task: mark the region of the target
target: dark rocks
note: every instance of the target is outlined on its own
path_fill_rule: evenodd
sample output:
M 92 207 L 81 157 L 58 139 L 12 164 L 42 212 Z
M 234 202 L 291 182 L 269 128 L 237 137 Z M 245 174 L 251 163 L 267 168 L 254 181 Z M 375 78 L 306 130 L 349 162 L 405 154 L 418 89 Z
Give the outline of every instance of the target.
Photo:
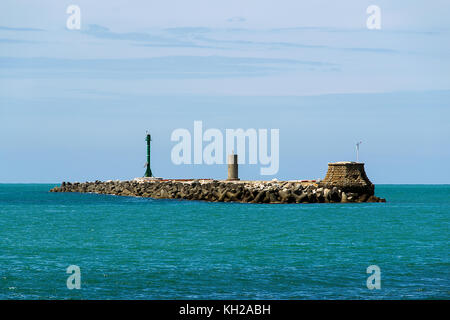
M 339 191 L 337 187 L 333 187 L 329 193 L 328 194 L 328 198 L 330 201 L 331 202 L 340 202 L 341 198 L 340 192 Z
M 236 181 L 198 180 L 154 180 L 142 178 L 138 178 L 131 181 L 100 181 L 80 183 L 63 182 L 61 186 L 53 188 L 50 192 L 74 192 L 108 194 L 125 196 L 148 197 L 163 199 L 173 199 L 200 200 L 214 202 L 272 203 L 336 203 L 359 202 L 385 202 L 385 200 L 377 197 L 370 193 L 357 193 L 361 189 L 344 191 L 335 186 L 330 188 L 313 182 L 283 181 L 272 182 L 262 181 Z

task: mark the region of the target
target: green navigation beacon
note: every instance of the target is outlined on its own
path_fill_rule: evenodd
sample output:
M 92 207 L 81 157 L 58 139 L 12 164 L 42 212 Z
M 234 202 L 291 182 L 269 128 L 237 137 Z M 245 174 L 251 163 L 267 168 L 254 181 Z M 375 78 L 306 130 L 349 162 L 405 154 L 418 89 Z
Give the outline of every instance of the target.
M 150 147 L 151 137 L 149 133 L 147 132 L 146 140 L 147 144 L 147 156 L 146 171 L 144 177 L 153 177 L 152 172 L 150 166 Z

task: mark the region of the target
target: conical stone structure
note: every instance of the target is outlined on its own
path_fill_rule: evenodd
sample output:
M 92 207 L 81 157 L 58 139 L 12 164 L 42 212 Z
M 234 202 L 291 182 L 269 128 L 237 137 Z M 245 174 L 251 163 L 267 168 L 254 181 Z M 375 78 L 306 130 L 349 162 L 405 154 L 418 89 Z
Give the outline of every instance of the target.
M 331 189 L 335 187 L 345 192 L 350 192 L 362 194 L 374 195 L 374 186 L 367 176 L 364 169 L 364 163 L 350 162 L 344 162 L 328 163 L 328 169 L 325 179 L 319 184 L 324 187 Z

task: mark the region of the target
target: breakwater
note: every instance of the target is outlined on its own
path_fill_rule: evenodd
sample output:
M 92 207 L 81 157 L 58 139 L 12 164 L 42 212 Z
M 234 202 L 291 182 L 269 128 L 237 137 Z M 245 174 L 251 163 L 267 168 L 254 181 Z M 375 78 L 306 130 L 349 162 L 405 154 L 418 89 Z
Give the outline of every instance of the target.
M 162 199 L 172 199 L 201 200 L 215 202 L 273 203 L 312 203 L 355 202 L 384 202 L 384 200 L 366 193 L 346 192 L 336 187 L 328 188 L 321 187 L 319 183 L 314 182 L 274 181 L 231 181 L 209 180 L 189 180 L 185 181 L 173 180 L 156 180 L 137 179 L 129 181 L 113 181 L 101 182 L 101 181 L 78 183 L 63 182 L 61 186 L 53 188 L 50 192 L 73 192 L 107 194 L 125 196 L 148 197 Z
M 373 195 L 342 191 L 336 187 L 330 189 L 322 187 L 316 183 L 295 182 L 251 181 L 239 181 L 199 180 L 179 181 L 175 180 L 161 181 L 151 181 L 134 180 L 130 181 L 118 181 L 73 183 L 63 182 L 61 186 L 53 188 L 50 192 L 72 192 L 106 194 L 125 196 L 148 197 L 162 199 L 172 199 L 201 200 L 215 202 L 273 203 L 322 203 L 345 202 L 384 202 L 384 200 Z
M 173 199 L 200 200 L 214 202 L 272 203 L 321 203 L 374 202 L 385 202 L 385 199 L 379 198 L 374 195 L 374 185 L 370 182 L 365 173 L 363 164 L 350 162 L 330 163 L 327 175 L 323 181 L 251 181 L 229 180 L 195 179 L 173 179 L 139 178 L 127 181 L 101 181 L 78 183 L 63 182 L 61 186 L 53 188 L 50 192 L 72 192 L 106 194 L 125 196 L 148 197 L 160 199 Z

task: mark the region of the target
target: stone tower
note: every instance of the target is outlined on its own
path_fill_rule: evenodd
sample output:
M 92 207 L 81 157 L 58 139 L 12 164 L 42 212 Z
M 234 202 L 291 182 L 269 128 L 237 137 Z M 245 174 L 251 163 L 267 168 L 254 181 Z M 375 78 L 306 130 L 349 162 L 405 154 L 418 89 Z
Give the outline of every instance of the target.
M 319 184 L 322 186 L 330 189 L 336 187 L 345 192 L 352 192 L 362 194 L 374 195 L 374 186 L 367 176 L 364 169 L 364 163 L 352 162 L 344 162 L 328 163 L 328 169 L 325 179 Z
M 230 181 L 236 180 L 240 180 L 238 177 L 238 155 L 236 154 L 230 154 L 228 157 L 228 179 L 226 180 L 232 180 Z

